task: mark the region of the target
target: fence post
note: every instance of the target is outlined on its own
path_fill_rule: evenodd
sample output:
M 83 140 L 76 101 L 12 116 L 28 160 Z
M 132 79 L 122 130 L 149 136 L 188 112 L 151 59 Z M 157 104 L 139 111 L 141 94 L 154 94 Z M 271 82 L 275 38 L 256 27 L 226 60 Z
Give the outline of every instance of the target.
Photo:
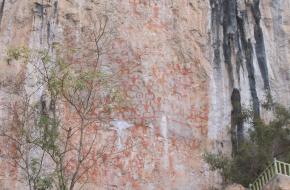
M 249 189 L 252 190 L 252 184 L 249 184 Z
M 277 163 L 276 157 L 275 159 L 274 157 L 274 162 L 275 174 L 278 174 Z

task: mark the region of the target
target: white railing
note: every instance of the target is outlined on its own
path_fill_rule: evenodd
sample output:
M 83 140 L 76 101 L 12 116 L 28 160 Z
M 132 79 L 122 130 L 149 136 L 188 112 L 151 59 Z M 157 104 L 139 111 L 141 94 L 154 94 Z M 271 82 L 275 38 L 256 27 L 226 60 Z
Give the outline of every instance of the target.
M 260 175 L 253 183 L 249 185 L 250 190 L 262 190 L 263 187 L 274 177 L 279 174 L 290 176 L 290 164 L 274 159 L 274 162 L 265 169 Z

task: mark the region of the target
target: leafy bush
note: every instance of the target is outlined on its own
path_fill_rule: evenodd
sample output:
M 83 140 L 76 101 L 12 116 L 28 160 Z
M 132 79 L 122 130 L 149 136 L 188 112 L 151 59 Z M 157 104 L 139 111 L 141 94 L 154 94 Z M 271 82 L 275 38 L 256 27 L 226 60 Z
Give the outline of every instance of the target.
M 24 62 L 27 62 L 29 58 L 30 54 L 30 52 L 29 48 L 25 47 L 26 46 L 23 46 L 19 47 L 12 47 L 7 50 L 7 58 L 8 64 L 11 60 L 15 60 L 18 61 L 20 59 L 24 59 Z
M 282 106 L 277 104 L 273 104 L 271 109 L 273 110 L 273 118 L 268 123 L 259 118 L 253 118 L 250 110 L 243 112 L 243 119 L 248 121 L 251 125 L 246 138 L 239 144 L 239 148 L 235 154 L 231 158 L 221 155 L 210 153 L 205 153 L 204 156 L 205 161 L 210 165 L 212 170 L 219 170 L 226 183 L 238 183 L 246 186 L 258 177 L 259 174 L 276 158 L 281 161 L 290 162 L 290 115 L 290 111 Z

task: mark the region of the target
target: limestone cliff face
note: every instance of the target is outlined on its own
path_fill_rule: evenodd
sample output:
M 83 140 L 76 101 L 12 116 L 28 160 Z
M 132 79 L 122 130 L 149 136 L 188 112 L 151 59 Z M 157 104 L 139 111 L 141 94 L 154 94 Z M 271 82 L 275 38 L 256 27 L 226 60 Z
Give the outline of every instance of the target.
M 80 53 L 73 56 L 68 55 L 67 60 L 77 63 L 87 61 L 94 61 L 94 55 L 88 53 L 92 45 L 92 40 L 88 32 L 103 20 L 107 20 L 106 39 L 103 43 L 103 50 L 100 58 L 103 65 L 108 65 L 121 71 L 120 80 L 128 98 L 132 103 L 132 107 L 114 119 L 119 122 L 113 122 L 116 132 L 120 149 L 132 140 L 138 139 L 138 145 L 110 162 L 95 168 L 91 175 L 91 189 L 209 189 L 213 187 L 220 188 L 220 180 L 217 174 L 211 172 L 202 159 L 202 155 L 205 150 L 229 153 L 239 139 L 243 137 L 244 126 L 233 119 L 241 110 L 241 105 L 250 105 L 254 107 L 256 116 L 264 115 L 260 105 L 267 95 L 284 104 L 290 104 L 290 52 L 290 1 L 284 0 L 125 0 L 41 0 L 0 0 L 0 80 L 14 80 L 19 73 L 29 73 L 29 62 L 26 66 L 13 62 L 8 64 L 6 58 L 7 48 L 23 45 L 33 49 L 46 49 L 54 56 L 54 44 L 59 44 L 68 49 L 72 48 Z M 10 168 L 2 161 L 1 165 L 4 181 L 2 186 L 8 189 L 20 189 L 19 184 L 11 181 Z M 33 81 L 38 79 L 34 76 L 26 78 L 25 85 L 33 91 Z M 0 88 L 0 102 L 5 102 L 9 98 Z M 36 101 L 41 97 L 41 91 L 34 96 Z M 130 124 L 130 127 L 121 128 L 123 123 Z M 233 129 L 231 138 L 229 126 Z

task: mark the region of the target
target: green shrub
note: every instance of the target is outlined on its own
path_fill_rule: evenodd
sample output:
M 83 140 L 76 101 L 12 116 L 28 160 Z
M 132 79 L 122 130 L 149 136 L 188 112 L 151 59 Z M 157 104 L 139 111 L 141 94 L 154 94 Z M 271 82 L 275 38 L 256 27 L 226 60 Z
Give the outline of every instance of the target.
M 20 46 L 22 47 L 12 47 L 7 49 L 7 61 L 10 62 L 12 60 L 16 60 L 16 61 L 23 58 L 25 63 L 26 62 L 29 60 L 30 54 L 30 49 L 24 46 Z
M 239 148 L 235 154 L 230 158 L 221 155 L 210 153 L 204 153 L 204 159 L 210 166 L 212 170 L 219 170 L 226 183 L 238 183 L 246 186 L 258 177 L 259 174 L 276 158 L 281 161 L 290 162 L 290 114 L 289 110 L 280 105 L 275 104 L 272 106 L 273 112 L 273 116 L 272 121 L 266 122 L 261 119 L 256 119 L 252 118 L 251 114 L 246 114 L 247 117 L 242 116 L 249 121 L 251 121 L 251 126 L 244 141 L 239 143 Z

